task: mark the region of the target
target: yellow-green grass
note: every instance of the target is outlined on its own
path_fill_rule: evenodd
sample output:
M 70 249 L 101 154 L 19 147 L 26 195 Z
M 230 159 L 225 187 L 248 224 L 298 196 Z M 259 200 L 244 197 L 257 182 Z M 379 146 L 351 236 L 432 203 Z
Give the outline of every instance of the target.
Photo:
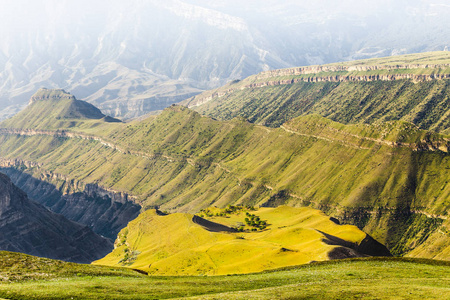
M 355 226 L 347 225 L 338 225 L 320 211 L 306 207 L 298 208 L 282 206 L 276 208 L 262 208 L 251 212 L 268 223 L 266 229 L 255 231 L 246 230 L 242 232 L 214 232 L 214 227 L 203 227 L 201 223 L 193 221 L 193 215 L 178 213 L 166 215 L 159 214 L 154 209 L 144 212 L 119 233 L 115 249 L 111 254 L 93 263 L 101 265 L 128 266 L 159 275 L 211 275 L 248 273 L 330 259 L 329 252 L 336 247 L 324 242 L 324 233 L 358 245 L 367 235 Z M 245 222 L 246 214 L 243 210 L 221 217 L 208 218 L 213 222 L 235 228 Z
M 355 259 L 316 263 L 269 272 L 227 276 L 181 276 L 175 277 L 145 276 L 129 270 L 123 269 L 115 274 L 109 271 L 113 268 L 88 265 L 75 266 L 61 262 L 58 269 L 40 271 L 40 275 L 31 270 L 36 264 L 28 259 L 29 266 L 20 264 L 0 267 L 0 274 L 2 278 L 13 272 L 32 274 L 28 277 L 22 277 L 10 282 L 0 281 L 0 298 L 11 299 L 184 299 L 188 298 L 197 299 L 363 299 L 450 299 L 450 263 L 427 260 L 392 258 L 370 258 L 368 259 Z M 3 251 L 0 261 L 5 259 Z

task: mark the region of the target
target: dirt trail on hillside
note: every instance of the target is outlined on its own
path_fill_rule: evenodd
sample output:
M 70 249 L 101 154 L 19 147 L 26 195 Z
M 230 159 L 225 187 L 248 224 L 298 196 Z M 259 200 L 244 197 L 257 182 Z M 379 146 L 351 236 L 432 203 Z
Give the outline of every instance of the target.
M 410 143 L 396 142 L 379 139 L 368 137 L 361 136 L 354 134 L 348 134 L 348 136 L 354 137 L 359 139 L 362 141 L 370 141 L 375 143 L 381 145 L 387 146 L 393 148 L 403 147 L 412 149 L 414 151 L 426 150 L 430 151 L 434 151 L 439 150 L 443 152 L 449 152 L 448 146 L 442 145 L 440 143 L 436 143 L 436 145 L 432 143 L 425 145 L 420 146 L 416 143 Z M 370 150 L 373 148 L 365 147 L 361 146 L 350 142 L 338 139 L 316 135 L 302 133 L 289 129 L 285 125 L 281 125 L 280 128 L 290 133 L 302 136 L 315 138 L 329 142 L 337 142 L 342 144 L 342 145 L 356 149 L 365 150 Z M 449 139 L 443 137 L 443 141 L 449 142 Z

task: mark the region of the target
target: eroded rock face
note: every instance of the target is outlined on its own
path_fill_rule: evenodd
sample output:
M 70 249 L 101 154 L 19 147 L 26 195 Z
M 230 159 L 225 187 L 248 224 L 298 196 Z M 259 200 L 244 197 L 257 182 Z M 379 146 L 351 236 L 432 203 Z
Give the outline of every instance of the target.
M 45 88 L 41 88 L 31 97 L 29 102 L 28 104 L 30 105 L 36 102 L 43 101 L 51 99 L 57 99 L 61 100 L 63 99 L 72 100 L 76 100 L 74 96 L 66 92 L 65 90 L 61 89 L 52 89 L 50 90 Z
M 258 79 L 274 77 L 281 76 L 314 74 L 324 72 L 341 72 L 364 71 L 387 70 L 393 70 L 402 69 L 406 70 L 423 69 L 438 69 L 440 68 L 445 69 L 449 67 L 449 64 L 401 64 L 397 65 L 348 65 L 350 66 L 342 65 L 332 65 L 310 66 L 290 68 L 273 70 L 262 72 L 256 75 L 255 78 Z M 433 77 L 433 75 L 420 75 L 422 76 L 417 76 L 421 78 Z M 413 72 L 408 74 L 404 74 L 407 76 L 414 76 Z M 361 76 L 364 77 L 375 77 L 373 76 Z M 400 76 L 399 78 L 404 78 Z M 440 74 L 433 74 L 438 75 Z
M 391 66 L 387 65 L 355 66 L 335 65 L 315 66 L 281 69 L 262 72 L 251 77 L 255 82 L 249 84 L 226 88 L 220 88 L 212 93 L 208 92 L 198 95 L 181 102 L 181 104 L 185 105 L 190 108 L 202 105 L 210 101 L 215 98 L 219 98 L 241 90 L 253 89 L 257 88 L 273 86 L 286 85 L 304 82 L 310 82 L 314 83 L 321 82 L 361 82 L 384 81 L 409 80 L 413 82 L 420 82 L 436 80 L 446 80 L 450 79 L 450 73 L 415 74 L 412 70 L 419 69 L 432 69 L 441 70 L 449 68 L 449 64 L 429 64 L 425 65 L 417 64 L 407 64 L 405 65 L 395 65 Z M 336 75 L 326 75 L 326 73 L 337 72 L 367 71 L 382 70 L 389 71 L 402 69 L 404 73 L 393 74 L 355 75 L 350 74 Z M 295 78 L 278 80 L 277 78 L 287 76 L 300 76 L 304 76 Z
M 56 213 L 64 215 L 68 219 L 87 226 L 97 233 L 113 240 L 117 237 L 118 232 L 123 228 L 132 220 L 138 216 L 141 207 L 129 200 L 127 194 L 108 191 L 95 184 L 88 184 L 83 188 L 76 182 L 67 180 L 64 178 L 56 178 L 54 174 L 42 174 L 47 180 L 40 180 L 29 175 L 14 168 L 0 168 L 0 170 L 9 176 L 13 182 L 27 193 L 31 199 L 43 205 L 52 211 Z M 50 181 L 65 181 L 65 188 L 71 191 L 82 190 L 81 192 L 76 192 L 64 193 Z
M 86 226 L 68 220 L 63 216 L 49 211 L 43 206 L 28 199 L 27 195 L 23 191 L 16 187 L 6 175 L 0 173 L 0 249 L 10 251 L 18 252 L 55 259 L 59 259 L 67 261 L 83 263 L 89 263 L 102 257 L 111 251 L 113 247 L 112 242 L 106 238 L 99 236 Z

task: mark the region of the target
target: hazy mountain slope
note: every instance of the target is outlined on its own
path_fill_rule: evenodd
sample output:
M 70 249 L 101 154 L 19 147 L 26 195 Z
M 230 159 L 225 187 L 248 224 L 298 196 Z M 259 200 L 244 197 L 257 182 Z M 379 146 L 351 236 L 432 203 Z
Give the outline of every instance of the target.
M 189 214 L 178 214 L 162 215 L 154 210 L 147 210 L 118 234 L 115 251 L 93 264 L 114 265 L 124 265 L 144 270 L 155 275 L 213 275 L 249 273 L 289 266 L 293 266 L 315 261 L 367 256 L 369 251 L 371 255 L 390 256 L 386 248 L 358 229 L 354 226 L 336 224 L 321 212 L 310 208 L 296 208 L 281 206 L 277 208 L 264 208 L 257 210 L 239 209 L 229 213 L 221 212 L 224 216 L 212 218 L 214 222 Z M 268 224 L 265 230 L 251 231 L 249 226 L 241 232 L 230 230 L 244 223 L 245 213 L 258 216 Z M 225 224 L 224 228 L 229 230 L 220 229 L 220 224 Z
M 320 66 L 276 70 L 255 75 L 245 79 L 199 95 L 182 103 L 205 115 L 226 120 L 240 115 L 253 122 L 273 127 L 277 127 L 296 116 L 312 113 L 316 113 L 342 123 L 360 123 L 379 124 L 392 120 L 401 120 L 413 123 L 424 129 L 443 131 L 450 129 L 449 85 L 450 81 L 450 52 L 435 52 L 390 58 L 366 60 Z
M 397 254 L 407 254 L 420 245 L 437 242 L 441 245 L 419 255 L 447 259 L 448 240 L 439 236 L 448 230 L 447 210 L 449 190 L 448 182 L 449 152 L 448 137 L 419 129 L 410 123 L 394 122 L 378 125 L 344 125 L 316 116 L 299 117 L 278 129 L 256 126 L 240 119 L 222 122 L 203 117 L 187 108 L 176 106 L 165 109 L 161 115 L 130 123 L 100 123 L 92 127 L 70 127 L 63 133 L 49 130 L 33 131 L 4 129 L 0 131 L 0 153 L 2 164 L 51 182 L 58 180 L 69 183 L 72 179 L 78 184 L 69 192 L 82 191 L 87 183 L 97 183 L 103 188 L 133 195 L 136 201 L 147 208 L 157 206 L 167 210 L 182 212 L 196 212 L 213 204 L 222 207 L 231 204 L 274 206 L 285 204 L 295 206 L 310 205 L 362 228 Z M 431 235 L 438 235 L 433 239 L 426 239 Z
M 11 119 L 5 120 L 2 124 L 8 128 L 46 129 L 59 129 L 68 128 L 76 126 L 80 126 L 87 121 L 89 126 L 90 121 L 97 122 L 120 122 L 120 120 L 106 116 L 97 108 L 91 104 L 77 99 L 63 90 L 49 90 L 44 88 L 36 92 L 31 98 L 27 107 L 16 115 Z
M 96 105 L 108 115 L 128 118 L 142 115 L 149 111 L 158 110 L 207 89 L 266 70 L 294 66 L 318 64 L 354 59 L 427 51 L 443 50 L 448 46 L 449 22 L 447 17 L 450 8 L 445 0 L 360 1 L 354 0 L 336 1 L 244 1 L 177 0 L 127 1 L 82 1 L 72 2 L 19 0 L 6 3 L 0 14 L 0 119 L 18 112 L 39 87 L 63 88 L 78 97 Z
M 112 245 L 110 241 L 93 233 L 89 228 L 65 219 L 65 217 L 53 213 L 49 211 L 42 206 L 29 200 L 24 192 L 15 187 L 7 176 L 0 173 L 0 249 L 5 250 L 19 252 L 40 256 L 57 259 L 76 262 L 88 263 L 105 255 L 112 249 Z

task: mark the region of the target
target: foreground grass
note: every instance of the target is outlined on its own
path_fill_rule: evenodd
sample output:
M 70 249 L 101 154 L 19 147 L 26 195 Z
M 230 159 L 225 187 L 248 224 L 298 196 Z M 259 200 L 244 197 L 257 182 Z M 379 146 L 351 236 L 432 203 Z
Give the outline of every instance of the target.
M 376 259 L 372 258 L 335 261 L 308 265 L 269 272 L 244 275 L 201 277 L 152 277 L 125 270 L 121 273 L 110 268 L 104 268 L 105 274 L 99 271 L 103 267 L 95 267 L 97 272 L 88 275 L 87 271 L 91 266 L 81 266 L 86 269 L 75 274 L 70 272 L 61 273 L 56 277 L 54 272 L 48 269 L 49 279 L 33 279 L 29 277 L 0 284 L 0 298 L 13 299 L 165 299 L 193 297 L 193 299 L 358 299 L 450 299 L 450 263 L 437 261 L 412 259 L 388 258 Z M 0 274 L 3 277 L 7 269 L 3 267 Z

